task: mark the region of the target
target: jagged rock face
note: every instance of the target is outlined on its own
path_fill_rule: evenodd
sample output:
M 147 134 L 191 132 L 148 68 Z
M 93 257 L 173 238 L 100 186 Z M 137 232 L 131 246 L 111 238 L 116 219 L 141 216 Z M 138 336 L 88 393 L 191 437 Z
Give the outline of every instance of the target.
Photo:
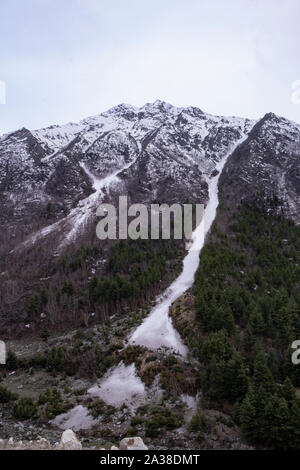
M 130 135 L 122 131 L 114 131 L 101 133 L 100 137 L 93 142 L 83 154 L 79 151 L 79 159 L 87 164 L 90 169 L 97 178 L 102 178 L 124 167 L 130 163 L 132 163 L 137 159 L 139 151 L 138 145 L 134 138 Z
M 43 190 L 43 186 L 47 180 L 49 173 L 49 168 L 42 163 L 42 159 L 46 156 L 46 152 L 43 148 L 40 143 L 28 130 L 24 128 L 0 140 L 0 213 L 1 225 L 11 220 L 19 221 L 23 219 L 24 213 L 30 211 L 29 205 L 34 206 L 36 202 L 40 203 L 47 198 Z
M 90 182 L 85 173 L 80 166 L 79 163 L 68 158 L 64 154 L 56 156 L 54 161 L 50 163 L 53 168 L 53 171 L 51 171 L 43 188 L 45 195 L 51 200 L 60 202 L 62 206 L 69 207 L 75 204 L 78 200 L 87 195 L 91 192 Z
M 72 123 L 64 126 L 55 126 L 31 132 L 25 128 L 0 139 L 0 222 L 13 232 L 21 224 L 26 227 L 28 233 L 33 231 L 32 223 L 37 222 L 44 227 L 68 215 L 73 208 L 81 204 L 81 200 L 92 194 L 94 181 L 122 170 L 118 176 L 118 186 L 114 183 L 107 193 L 107 198 L 113 198 L 119 194 L 128 194 L 132 202 L 180 203 L 189 202 L 207 203 L 208 180 L 214 174 L 216 163 L 235 146 L 237 142 L 251 131 L 248 139 L 229 160 L 221 182 L 224 190 L 233 195 L 233 202 L 258 188 L 271 189 L 284 199 L 287 214 L 297 219 L 297 201 L 299 194 L 299 126 L 275 115 L 268 115 L 254 126 L 255 122 L 244 118 L 212 116 L 195 107 L 177 108 L 161 101 L 157 101 L 138 108 L 128 105 L 119 105 L 100 115 L 88 118 L 77 124 Z M 95 207 L 88 205 L 92 217 L 95 213 L 98 199 L 94 198 Z
M 26 185 L 26 189 L 31 191 L 39 188 L 46 179 L 47 173 L 47 168 L 41 163 L 42 159 L 46 154 L 39 142 L 27 129 L 21 129 L 0 141 L 0 187 L 1 193 L 10 193 L 24 191 L 24 185 Z
M 214 117 L 195 112 L 195 108 L 189 108 L 179 112 L 173 122 L 168 122 L 146 135 L 142 142 L 142 149 L 139 158 L 126 172 L 123 177 L 127 182 L 128 192 L 132 200 L 142 202 L 157 201 L 161 203 L 192 202 L 205 203 L 207 199 L 207 181 L 214 169 L 216 164 L 235 144 L 246 132 L 247 122 L 237 118 L 230 119 Z
M 231 207 L 243 200 L 259 199 L 267 204 L 276 198 L 278 206 L 278 210 L 298 223 L 300 222 L 299 212 L 300 208 L 300 126 L 294 123 L 270 113 L 257 123 L 249 134 L 248 139 L 236 150 L 228 161 L 220 178 L 220 188 L 222 196 Z

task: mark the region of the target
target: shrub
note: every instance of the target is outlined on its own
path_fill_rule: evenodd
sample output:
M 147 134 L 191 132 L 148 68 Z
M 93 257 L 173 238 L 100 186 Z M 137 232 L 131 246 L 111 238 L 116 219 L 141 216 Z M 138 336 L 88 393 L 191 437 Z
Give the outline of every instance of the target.
M 38 353 L 36 354 L 35 354 L 28 359 L 28 366 L 31 367 L 39 367 L 43 368 L 46 367 L 47 363 L 47 358 L 44 354 Z
M 49 328 L 45 328 L 42 332 L 41 335 L 41 339 L 46 342 L 47 342 L 48 338 L 50 337 L 50 333 L 48 329 Z
M 134 427 L 143 423 L 143 419 L 140 417 L 136 417 L 132 418 L 131 422 L 131 426 Z
M 15 353 L 9 350 L 7 354 L 6 367 L 7 370 L 14 370 L 18 368 L 20 364 L 20 362 L 17 358 L 17 357 Z
M 98 400 L 98 401 L 92 404 L 89 408 L 91 411 L 92 416 L 95 418 L 99 417 L 98 416 L 103 414 L 105 406 L 105 404 L 102 400 Z
M 177 417 L 170 409 L 164 408 L 155 407 L 152 411 L 153 418 L 147 423 L 146 432 L 147 437 L 156 437 L 160 434 L 160 430 L 163 429 L 171 430 L 176 428 L 180 425 L 179 421 Z
M 44 394 L 40 394 L 38 402 L 39 405 L 46 405 L 45 410 L 46 415 L 48 419 L 54 419 L 57 415 L 67 412 L 70 407 L 69 403 L 63 401 L 61 394 L 59 390 L 55 388 L 48 388 Z
M 18 402 L 14 407 L 13 412 L 15 418 L 22 420 L 26 420 L 35 417 L 37 410 L 37 406 L 33 399 L 28 397 L 24 397 L 26 398 L 21 398 Z
M 192 418 L 189 425 L 189 431 L 192 432 L 203 432 L 207 426 L 207 421 L 205 415 L 200 411 L 198 411 Z
M 18 395 L 11 392 L 9 390 L 2 386 L 0 386 L 0 403 L 7 403 L 10 401 L 16 400 L 18 397 Z

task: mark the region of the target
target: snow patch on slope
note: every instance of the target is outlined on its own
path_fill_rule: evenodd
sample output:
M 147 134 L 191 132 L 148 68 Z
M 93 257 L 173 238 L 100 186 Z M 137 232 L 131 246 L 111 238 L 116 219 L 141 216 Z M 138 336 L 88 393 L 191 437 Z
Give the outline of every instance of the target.
M 99 398 L 109 404 L 120 408 L 124 402 L 128 407 L 135 406 L 138 402 L 138 400 L 144 397 L 146 392 L 145 386 L 139 377 L 137 376 L 136 372 L 135 363 L 126 367 L 122 361 L 120 364 L 109 371 L 100 383 L 99 385 L 96 385 L 87 391 L 93 396 Z
M 93 425 L 97 424 L 97 420 L 96 420 L 89 414 L 89 410 L 85 407 L 81 405 L 78 405 L 70 410 L 66 413 L 61 414 L 57 416 L 49 422 L 55 425 L 64 430 L 68 429 L 72 429 L 74 431 L 85 430 L 90 429 Z

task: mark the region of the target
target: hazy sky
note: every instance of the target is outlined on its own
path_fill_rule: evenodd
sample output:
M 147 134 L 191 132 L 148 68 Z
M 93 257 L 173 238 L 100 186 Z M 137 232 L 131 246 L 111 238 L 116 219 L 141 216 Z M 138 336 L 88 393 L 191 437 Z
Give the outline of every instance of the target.
M 300 106 L 292 103 L 292 83 L 300 78 L 300 0 L 0 0 L 0 79 L 6 82 L 6 104 L 0 104 L 0 134 L 20 127 L 37 128 L 56 123 L 75 121 L 103 111 L 123 101 L 137 106 L 160 98 L 177 106 L 193 105 L 213 114 L 238 115 L 257 118 L 271 111 L 300 122 Z

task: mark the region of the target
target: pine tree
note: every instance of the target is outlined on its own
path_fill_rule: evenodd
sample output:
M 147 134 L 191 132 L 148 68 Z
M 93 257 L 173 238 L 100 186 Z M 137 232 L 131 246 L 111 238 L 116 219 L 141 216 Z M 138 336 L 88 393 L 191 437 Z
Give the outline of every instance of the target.
M 224 361 L 219 359 L 214 355 L 210 361 L 209 372 L 209 386 L 210 384 L 209 392 L 209 396 L 213 399 L 220 399 L 226 396 L 225 381 L 224 379 L 225 363 Z
M 280 396 L 285 399 L 289 407 L 296 401 L 296 392 L 294 387 L 289 377 L 286 377 L 286 378 L 280 390 Z
M 251 325 L 249 321 L 248 323 L 245 330 L 244 337 L 243 341 L 245 350 L 248 352 L 250 352 L 253 348 L 256 341 L 252 325 Z
M 269 398 L 264 407 L 263 414 L 263 421 L 261 418 L 261 426 L 263 426 L 263 428 L 261 434 L 267 446 L 268 445 L 272 445 L 274 437 L 273 437 L 274 415 L 275 412 L 274 409 L 276 405 L 275 404 L 273 395 L 270 395 Z
M 280 308 L 276 318 L 276 329 L 277 343 L 279 348 L 283 350 L 292 342 L 293 329 L 292 324 L 291 313 L 285 306 Z
M 247 391 L 248 387 L 248 379 L 244 362 L 242 357 L 239 353 L 235 353 L 232 359 L 229 360 L 226 366 L 226 387 L 227 395 L 230 399 L 234 401 L 244 397 Z
M 251 325 L 253 333 L 256 335 L 260 335 L 263 334 L 264 330 L 264 321 L 262 315 L 259 310 L 256 309 L 252 311 L 249 318 L 249 324 Z
M 270 440 L 270 444 L 276 448 L 288 448 L 288 429 L 287 427 L 289 419 L 289 414 L 287 402 L 284 398 L 280 398 L 276 393 L 273 399 L 273 424 L 270 431 L 268 438 Z
M 259 350 L 255 358 L 254 367 L 254 376 L 253 374 L 255 388 L 264 387 L 264 389 L 270 393 L 274 392 L 275 385 L 273 377 L 269 368 L 268 367 L 266 359 L 264 354 L 262 350 Z
M 240 408 L 240 421 L 243 433 L 251 442 L 255 442 L 258 436 L 260 423 L 259 423 L 256 411 L 255 400 L 255 393 L 252 385 L 250 385 L 248 392 Z
M 289 433 L 288 444 L 289 442 L 289 448 L 299 450 L 300 446 L 300 407 L 299 402 L 295 400 L 292 404 L 290 410 L 289 421 L 288 425 Z
M 275 380 L 278 381 L 279 379 L 279 363 L 277 355 L 276 355 L 274 350 L 270 350 L 268 358 L 268 366 Z

